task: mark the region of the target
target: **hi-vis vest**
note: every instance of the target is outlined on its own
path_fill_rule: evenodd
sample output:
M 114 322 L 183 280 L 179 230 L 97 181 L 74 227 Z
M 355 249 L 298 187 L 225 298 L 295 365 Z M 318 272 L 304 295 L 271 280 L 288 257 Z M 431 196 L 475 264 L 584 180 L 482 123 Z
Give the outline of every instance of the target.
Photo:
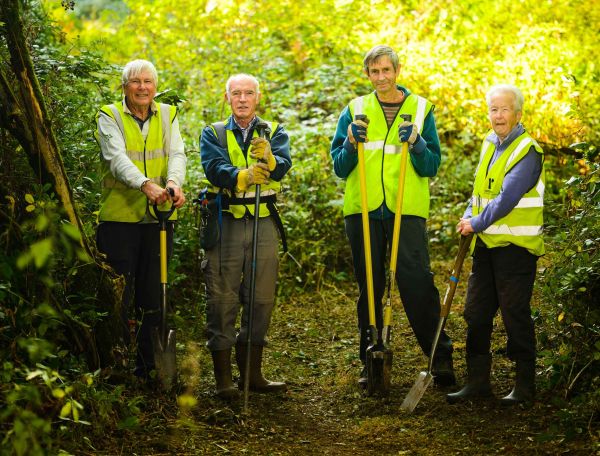
M 384 113 L 374 92 L 368 95 L 352 100 L 349 105 L 350 113 L 353 118 L 358 114 L 366 114 L 369 120 L 368 133 L 369 142 L 364 143 L 368 205 L 369 212 L 379 208 L 384 201 L 391 212 L 395 212 L 401 159 L 402 146 L 398 136 L 398 127 L 403 121 L 400 114 L 410 114 L 419 132 L 422 131 L 425 118 L 432 108 L 432 104 L 422 97 L 412 94 L 406 98 L 389 130 Z M 418 175 L 409 158 L 407 163 L 402 212 L 405 215 L 414 215 L 427 218 L 429 214 L 429 179 Z M 358 167 L 354 167 L 346 181 L 343 212 L 345 216 L 361 212 L 360 184 Z
M 101 113 L 106 114 L 115 120 L 125 140 L 127 156 L 140 171 L 153 182 L 163 187 L 166 185 L 166 181 L 171 138 L 171 126 L 177 111 L 175 106 L 164 104 L 159 104 L 158 109 L 151 117 L 147 136 L 145 142 L 138 124 L 132 116 L 124 113 L 122 103 L 102 106 L 96 117 L 96 122 Z M 114 177 L 110 171 L 108 164 L 102 161 L 102 193 L 98 218 L 100 222 L 106 221 L 127 222 L 135 223 L 143 220 L 147 210 L 148 201 L 146 195 L 137 188 L 130 188 Z M 170 208 L 171 203 L 168 202 L 158 208 L 164 211 Z M 169 220 L 177 219 L 177 215 L 175 211 Z M 153 208 L 148 212 L 154 216 Z M 97 139 L 99 134 L 96 129 L 95 135 Z
M 542 236 L 543 228 L 543 199 L 545 187 L 545 176 L 543 167 L 540 176 L 535 186 L 524 195 L 512 211 L 504 217 L 496 221 L 484 231 L 477 234 L 488 248 L 500 247 L 512 244 L 525 248 L 534 255 L 540 256 L 545 253 L 544 244 Z M 528 133 L 524 133 L 511 143 L 508 147 L 487 170 L 495 150 L 494 144 L 486 140 L 483 142 L 480 161 L 476 171 L 472 203 L 472 212 L 474 216 L 482 212 L 489 202 L 501 193 L 505 175 L 527 154 L 532 146 L 543 158 L 543 150 Z M 470 249 L 474 249 L 475 238 Z
M 246 169 L 251 165 L 257 163 L 257 161 L 250 156 L 251 145 L 246 156 L 244 154 L 238 143 L 232 130 L 226 130 L 227 148 L 230 160 L 233 166 L 242 169 Z M 250 204 L 230 204 L 228 209 L 224 208 L 224 212 L 230 212 L 236 218 L 240 218 L 244 216 L 247 209 L 250 214 L 254 215 L 254 203 Z M 266 184 L 260 184 L 260 193 L 261 197 L 277 194 L 281 188 L 281 183 L 270 179 Z M 256 185 L 249 186 L 246 192 L 236 192 L 232 197 L 246 199 L 250 201 L 254 201 L 256 197 Z M 261 203 L 260 208 L 259 217 L 266 217 L 270 215 L 270 211 L 267 207 L 266 203 Z M 266 121 L 272 132 L 276 131 L 278 124 L 275 122 Z M 218 193 L 220 188 L 212 186 L 212 191 Z M 252 137 L 259 137 L 255 128 Z M 218 137 L 215 127 L 211 125 L 216 137 Z

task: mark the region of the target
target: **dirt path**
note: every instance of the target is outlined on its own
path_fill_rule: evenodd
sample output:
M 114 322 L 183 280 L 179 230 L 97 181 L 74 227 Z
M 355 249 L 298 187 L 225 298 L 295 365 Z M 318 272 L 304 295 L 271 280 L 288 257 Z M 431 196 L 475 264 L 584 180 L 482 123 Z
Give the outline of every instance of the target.
M 250 394 L 250 415 L 246 419 L 241 416 L 242 401 L 227 403 L 213 397 L 213 381 L 209 354 L 201 345 L 187 342 L 182 359 L 183 378 L 197 403 L 189 408 L 172 406 L 160 408 L 158 403 L 148 405 L 148 411 L 162 410 L 162 414 L 146 417 L 140 431 L 119 438 L 122 454 L 190 454 L 307 455 L 391 455 L 592 454 L 596 451 L 585 429 L 577 440 L 568 440 L 556 420 L 556 411 L 548 394 L 543 392 L 532 408 L 501 409 L 494 401 L 459 406 L 446 404 L 444 396 L 448 391 L 430 386 L 413 414 L 400 411 L 400 404 L 426 362 L 417 347 L 402 311 L 396 311 L 393 342 L 394 362 L 391 395 L 386 399 L 365 397 L 356 384 L 359 368 L 352 285 L 342 291 L 330 286 L 314 294 L 280 300 L 273 319 L 270 347 L 266 353 L 265 372 L 269 378 L 287 380 L 289 392 L 278 396 Z M 504 342 L 500 327 L 495 329 L 493 382 L 497 397 L 511 388 L 512 367 L 501 353 Z M 459 289 L 454 310 L 448 322 L 448 330 L 455 343 L 455 363 L 460 383 L 464 374 L 464 329 L 460 313 L 463 291 Z

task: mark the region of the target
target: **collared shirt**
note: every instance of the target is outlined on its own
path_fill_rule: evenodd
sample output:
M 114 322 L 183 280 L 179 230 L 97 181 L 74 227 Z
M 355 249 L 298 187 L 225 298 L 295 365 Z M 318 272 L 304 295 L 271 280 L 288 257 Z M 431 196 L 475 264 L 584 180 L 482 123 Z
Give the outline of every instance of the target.
M 232 116 L 232 118 L 236 126 L 238 127 L 242 134 L 244 144 L 246 144 L 248 136 L 248 135 L 253 129 L 254 125 L 256 122 L 256 116 L 252 119 L 246 128 L 242 127 L 235 119 L 236 118 Z M 244 152 L 246 152 L 243 147 Z
M 131 161 L 127 155 L 125 140 L 115 120 L 106 115 L 99 115 L 98 120 L 99 141 L 103 159 L 108 163 L 110 171 L 114 177 L 129 187 L 139 189 L 147 178 Z M 172 124 L 170 151 L 168 164 L 167 181 L 170 180 L 180 187 L 184 184 L 187 160 L 184 149 L 184 144 L 179 129 L 178 119 L 176 116 Z M 150 108 L 152 114 L 143 122 L 141 130 L 144 141 L 148 134 L 151 116 L 156 114 L 159 106 L 153 101 Z M 123 109 L 126 114 L 133 116 L 123 98 Z

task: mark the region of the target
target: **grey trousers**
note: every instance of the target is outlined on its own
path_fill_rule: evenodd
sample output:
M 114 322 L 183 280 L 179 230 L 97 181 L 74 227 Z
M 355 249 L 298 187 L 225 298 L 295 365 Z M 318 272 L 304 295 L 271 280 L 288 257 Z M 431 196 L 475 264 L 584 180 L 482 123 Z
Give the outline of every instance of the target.
M 207 346 L 210 351 L 217 351 L 231 348 L 238 340 L 244 344 L 247 340 L 248 309 L 250 300 L 252 257 L 253 218 L 247 217 L 236 219 L 229 215 L 224 214 L 223 218 L 220 243 L 208 252 L 204 269 L 207 297 L 207 331 L 208 335 Z M 252 345 L 265 345 L 267 341 L 267 333 L 273 311 L 278 270 L 278 232 L 271 216 L 259 219 L 256 267 L 256 278 L 253 325 L 251 341 Z M 240 332 L 236 335 L 235 325 L 241 307 L 243 307 Z

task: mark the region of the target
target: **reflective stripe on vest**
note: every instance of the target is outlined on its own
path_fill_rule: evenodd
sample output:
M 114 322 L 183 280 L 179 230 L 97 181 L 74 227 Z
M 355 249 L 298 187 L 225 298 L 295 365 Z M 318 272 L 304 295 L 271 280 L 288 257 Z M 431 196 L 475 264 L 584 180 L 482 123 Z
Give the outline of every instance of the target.
M 156 112 L 150 117 L 147 137 L 145 141 L 138 124 L 132 116 L 124 113 L 123 103 L 103 106 L 100 111 L 114 119 L 124 138 L 127 156 L 138 169 L 143 174 L 156 184 L 164 187 L 166 183 L 167 172 L 171 138 L 171 126 L 176 114 L 176 107 L 160 103 Z M 113 176 L 107 163 L 102 161 L 102 193 L 98 221 L 138 222 L 144 219 L 147 209 L 147 196 L 137 188 L 130 188 Z M 170 206 L 170 202 L 158 207 L 162 210 L 168 210 Z M 175 220 L 177 216 L 175 211 L 169 220 Z
M 423 130 L 423 121 L 432 108 L 432 104 L 422 97 L 412 94 L 405 99 L 390 128 L 388 129 L 385 115 L 374 92 L 368 95 L 352 100 L 349 105 L 350 113 L 353 118 L 358 114 L 366 114 L 369 119 L 368 135 L 369 141 L 364 144 L 367 183 L 369 183 L 367 192 L 368 202 L 368 210 L 372 211 L 380 207 L 384 201 L 391 213 L 395 211 L 401 159 L 402 146 L 397 133 L 399 125 L 403 122 L 400 114 L 410 114 L 419 132 Z M 402 214 L 416 215 L 427 219 L 429 212 L 429 179 L 418 175 L 409 159 L 407 161 L 406 178 L 404 190 Z M 357 167 L 354 168 L 346 179 L 343 215 L 357 214 L 361 212 L 360 188 Z
M 545 190 L 545 176 L 543 166 L 542 171 L 536 185 L 522 197 L 515 207 L 504 217 L 496 221 L 481 233 L 477 234 L 488 248 L 500 247 L 512 244 L 525 248 L 531 253 L 537 256 L 543 255 L 545 251 L 542 235 L 543 231 L 543 198 Z M 487 140 L 483 142 L 481 158 L 476 173 L 472 202 L 473 216 L 478 215 L 496 197 L 501 193 L 504 177 L 529 151 L 532 145 L 538 153 L 543 154 L 542 148 L 525 132 L 511 144 L 497 159 L 492 166 L 488 166 L 495 152 L 495 146 Z M 471 247 L 474 248 L 474 240 Z
M 226 130 L 227 144 L 227 148 L 230 160 L 233 166 L 242 169 L 247 169 L 251 165 L 258 161 L 252 158 L 250 153 L 252 146 L 248 149 L 246 157 L 239 145 L 232 130 Z M 224 211 L 229 212 L 236 218 L 240 218 L 244 216 L 247 210 L 250 214 L 254 215 L 254 204 L 246 205 L 230 204 L 229 208 Z M 279 192 L 281 188 L 281 183 L 270 179 L 266 184 L 261 184 L 260 188 L 261 190 L 260 195 L 263 196 L 273 195 Z M 256 198 L 256 185 L 252 184 L 245 192 L 237 192 L 233 195 L 238 198 Z M 265 203 L 260 203 L 259 217 L 266 217 L 271 214 Z M 278 124 L 275 122 L 267 121 L 272 132 L 276 131 Z M 253 137 L 259 137 L 255 128 L 253 132 Z M 212 187 L 216 193 L 220 189 Z

